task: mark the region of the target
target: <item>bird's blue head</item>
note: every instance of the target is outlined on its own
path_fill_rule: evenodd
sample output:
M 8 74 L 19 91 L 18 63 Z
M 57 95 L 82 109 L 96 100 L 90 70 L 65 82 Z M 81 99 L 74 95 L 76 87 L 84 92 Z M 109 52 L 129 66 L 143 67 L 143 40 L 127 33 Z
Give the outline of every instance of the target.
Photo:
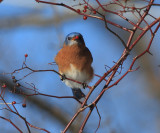
M 73 32 L 69 34 L 66 36 L 65 43 L 65 45 L 71 46 L 72 45 L 85 45 L 83 37 L 80 33 L 76 32 Z

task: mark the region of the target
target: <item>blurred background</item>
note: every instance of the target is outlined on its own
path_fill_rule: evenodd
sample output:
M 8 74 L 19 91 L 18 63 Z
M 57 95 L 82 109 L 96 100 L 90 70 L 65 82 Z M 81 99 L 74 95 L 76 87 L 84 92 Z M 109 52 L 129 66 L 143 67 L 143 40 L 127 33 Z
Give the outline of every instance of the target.
M 124 48 L 120 41 L 104 27 L 104 22 L 91 18 L 83 21 L 83 16 L 80 16 L 62 7 L 54 6 L 45 4 L 37 3 L 33 0 L 21 1 L 23 0 L 4 0 L 0 5 L 0 73 L 8 73 L 12 72 L 16 69 L 21 68 L 26 53 L 28 54 L 27 63 L 28 66 L 34 69 L 53 69 L 58 70 L 57 65 L 49 65 L 48 63 L 53 62 L 56 54 L 62 47 L 65 36 L 71 32 L 80 32 L 83 36 L 87 46 L 90 50 L 93 56 L 93 66 L 95 74 L 102 75 L 106 72 L 105 65 L 112 67 L 121 55 Z M 153 56 L 146 54 L 136 62 L 134 68 L 140 66 L 140 69 L 129 74 L 116 86 L 107 91 L 97 105 L 101 116 L 101 125 L 97 133 L 160 133 L 160 86 L 160 51 L 160 31 L 158 31 L 150 50 Z M 15 100 L 18 104 L 15 105 L 20 114 L 26 118 L 31 124 L 46 129 L 52 133 L 60 133 L 72 117 L 80 105 L 74 99 L 59 99 L 42 96 L 26 97 L 12 93 L 10 93 L 7 89 L 4 97 L 7 103 L 10 103 Z M 50 72 L 44 72 L 42 73 L 35 73 L 21 81 L 20 84 L 26 85 L 25 82 L 34 84 L 39 91 L 39 92 L 52 95 L 61 96 L 71 96 L 72 94 L 71 89 L 64 85 L 57 74 Z M 128 69 L 132 61 L 132 59 L 146 48 L 151 34 L 147 33 L 141 40 L 128 57 L 123 66 L 123 70 L 122 75 Z M 27 129 L 23 120 L 6 110 L 0 110 L 0 117 L 1 116 L 10 119 L 25 133 L 27 133 Z M 94 133 L 98 125 L 99 119 L 97 112 L 94 110 L 84 130 L 84 133 Z M 8 122 L 0 118 L 0 132 L 7 133 L 18 133 L 18 131 Z M 88 110 L 85 110 L 78 118 L 68 132 L 71 133 L 77 133 L 77 129 L 81 124 Z M 6 83 L 9 90 L 13 88 L 13 83 L 10 76 L 0 74 L 0 83 Z M 95 99 L 106 82 L 102 82 L 96 89 L 93 94 L 88 103 Z M 120 18 L 109 15 L 108 14 L 107 19 L 117 22 L 121 25 L 125 24 Z M 129 33 L 127 33 L 115 28 L 113 28 L 126 42 Z M 159 17 L 160 7 L 153 6 L 151 12 L 155 17 Z M 15 75 L 17 79 L 22 77 L 29 71 L 24 71 Z M 39 133 L 44 131 L 31 128 L 32 133 Z M 96 76 L 90 84 L 93 85 L 98 79 Z M 26 108 L 21 107 L 25 98 L 26 100 Z M 154 20 L 148 17 L 147 21 L 150 23 Z M 0 104 L 0 109 L 5 108 L 5 105 Z M 139 7 L 142 3 L 134 1 Z M 84 93 L 87 93 L 89 90 L 85 88 Z M 160 3 L 158 0 L 154 2 Z M 134 21 L 134 17 L 130 19 Z M 129 27 L 131 25 L 125 25 Z

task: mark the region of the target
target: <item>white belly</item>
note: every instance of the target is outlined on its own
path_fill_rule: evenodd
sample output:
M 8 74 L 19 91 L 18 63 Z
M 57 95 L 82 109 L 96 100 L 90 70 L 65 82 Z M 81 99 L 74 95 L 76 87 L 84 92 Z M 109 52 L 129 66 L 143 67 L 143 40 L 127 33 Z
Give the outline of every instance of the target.
M 68 72 L 64 73 L 66 77 L 80 82 L 83 83 L 88 83 L 90 81 L 89 78 L 89 77 L 85 71 L 80 72 L 80 71 L 75 68 L 74 65 L 70 64 L 71 68 L 69 72 L 68 70 Z M 65 79 L 63 82 L 68 86 L 72 88 L 83 88 L 83 86 L 82 85 L 72 81 Z

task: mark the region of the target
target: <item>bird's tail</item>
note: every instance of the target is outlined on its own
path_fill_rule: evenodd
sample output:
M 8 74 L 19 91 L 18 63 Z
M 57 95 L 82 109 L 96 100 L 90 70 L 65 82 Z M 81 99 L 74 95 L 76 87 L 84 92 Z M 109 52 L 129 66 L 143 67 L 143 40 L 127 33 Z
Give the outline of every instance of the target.
M 83 98 L 84 96 L 85 98 L 85 94 L 80 90 L 82 89 L 76 88 L 71 88 L 73 93 L 73 97 L 74 96 L 79 99 Z

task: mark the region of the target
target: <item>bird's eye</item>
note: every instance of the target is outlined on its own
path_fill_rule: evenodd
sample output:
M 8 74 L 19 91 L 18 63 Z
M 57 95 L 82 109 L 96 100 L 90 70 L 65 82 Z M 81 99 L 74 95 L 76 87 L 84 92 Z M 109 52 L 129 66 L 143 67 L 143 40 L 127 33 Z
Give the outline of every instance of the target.
M 71 40 L 73 38 L 69 37 L 68 36 L 68 40 Z

